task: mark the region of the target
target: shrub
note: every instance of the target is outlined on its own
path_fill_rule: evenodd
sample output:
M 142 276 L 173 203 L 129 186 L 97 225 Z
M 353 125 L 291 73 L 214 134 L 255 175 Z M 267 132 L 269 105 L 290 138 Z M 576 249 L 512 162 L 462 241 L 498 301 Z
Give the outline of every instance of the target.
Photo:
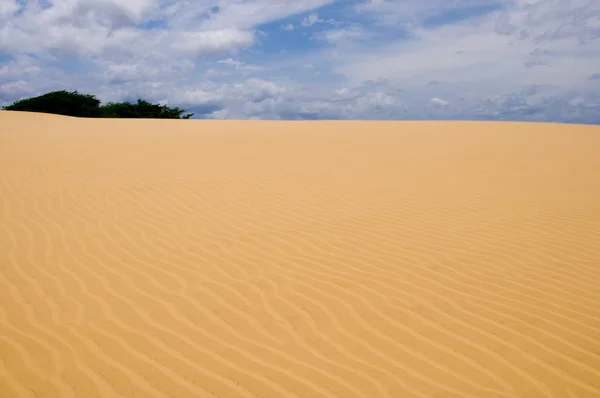
M 144 100 L 138 99 L 137 103 L 123 102 L 117 103 L 111 102 L 101 106 L 101 101 L 92 95 L 86 94 L 81 94 L 76 91 L 70 92 L 62 90 L 52 92 L 36 97 L 24 99 L 17 101 L 11 105 L 2 107 L 6 110 L 37 112 L 57 114 L 71 116 L 80 117 L 129 118 L 150 118 L 173 119 L 188 119 L 194 114 L 192 113 L 181 116 L 187 111 L 177 107 L 169 107 L 165 105 L 153 104 Z
M 70 92 L 64 90 L 51 92 L 37 97 L 24 99 L 17 101 L 11 105 L 2 108 L 8 110 L 36 112 L 49 113 L 56 114 L 79 117 L 100 117 L 100 101 L 95 96 L 86 94 L 81 94 L 76 91 Z
M 101 106 L 101 112 L 103 117 L 130 118 L 150 118 L 173 119 L 188 119 L 194 114 L 188 114 L 182 117 L 181 115 L 186 112 L 186 111 L 177 107 L 171 108 L 164 105 L 152 104 L 144 100 L 138 99 L 137 103 L 124 102 L 118 103 L 111 103 Z

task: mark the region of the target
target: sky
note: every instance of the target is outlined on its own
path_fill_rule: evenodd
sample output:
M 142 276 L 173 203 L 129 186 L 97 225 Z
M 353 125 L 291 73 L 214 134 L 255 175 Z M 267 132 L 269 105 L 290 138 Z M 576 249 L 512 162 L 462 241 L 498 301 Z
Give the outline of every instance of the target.
M 96 95 L 102 102 L 142 99 L 194 111 L 194 118 L 229 119 L 288 119 L 509 120 L 600 124 L 600 0 L 130 0 L 0 0 L 0 105 L 8 105 L 16 100 L 63 89 Z

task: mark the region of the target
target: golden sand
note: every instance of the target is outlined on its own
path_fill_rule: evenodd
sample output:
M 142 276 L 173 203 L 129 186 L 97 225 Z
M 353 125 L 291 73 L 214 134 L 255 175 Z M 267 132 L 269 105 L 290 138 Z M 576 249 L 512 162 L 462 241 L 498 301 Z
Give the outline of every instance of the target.
M 2 111 L 0 121 L 0 397 L 357 397 L 600 397 L 600 127 L 549 124 L 457 122 L 321 122 L 102 120 Z

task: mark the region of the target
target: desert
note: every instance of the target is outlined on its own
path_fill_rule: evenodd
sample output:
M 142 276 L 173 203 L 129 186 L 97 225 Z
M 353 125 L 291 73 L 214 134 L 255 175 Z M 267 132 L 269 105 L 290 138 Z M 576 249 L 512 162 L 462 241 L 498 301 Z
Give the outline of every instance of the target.
M 0 397 L 35 397 L 599 397 L 600 392 L 600 126 L 549 123 L 433 121 L 306 121 L 91 119 L 0 110 Z

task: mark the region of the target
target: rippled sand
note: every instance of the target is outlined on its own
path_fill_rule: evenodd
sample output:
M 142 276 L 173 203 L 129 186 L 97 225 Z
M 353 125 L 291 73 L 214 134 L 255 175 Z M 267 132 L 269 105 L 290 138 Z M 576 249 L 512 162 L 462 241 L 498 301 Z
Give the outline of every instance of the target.
M 550 124 L 455 122 L 313 122 L 98 120 L 2 111 L 0 121 L 0 397 L 427 397 L 600 397 L 600 127 Z

